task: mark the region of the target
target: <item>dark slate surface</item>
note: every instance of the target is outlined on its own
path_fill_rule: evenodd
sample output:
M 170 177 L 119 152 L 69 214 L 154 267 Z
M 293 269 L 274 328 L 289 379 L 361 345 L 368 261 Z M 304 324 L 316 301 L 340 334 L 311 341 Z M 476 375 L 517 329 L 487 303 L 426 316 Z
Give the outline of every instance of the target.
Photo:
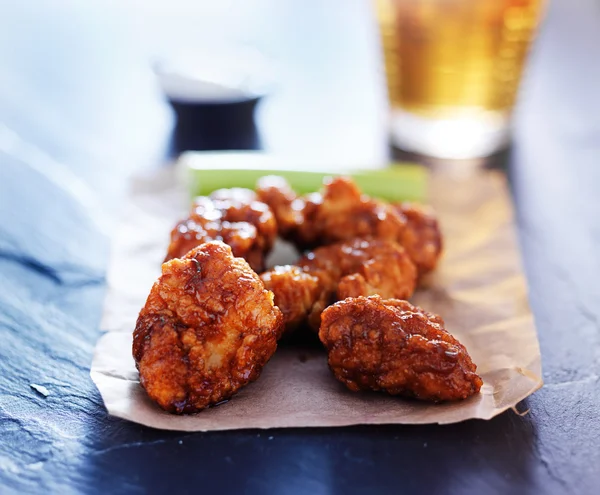
M 154 162 L 165 147 L 170 121 L 168 110 L 159 100 L 131 40 L 123 12 L 55 0 L 35 9 L 6 4 L 0 17 L 0 333 L 0 493 L 117 493 L 222 491 L 236 493 L 595 493 L 600 483 L 600 299 L 598 243 L 600 239 L 600 167 L 600 67 L 597 50 L 600 45 L 600 9 L 594 0 L 554 1 L 532 63 L 518 118 L 510 169 L 522 247 L 543 356 L 545 387 L 519 407 L 531 411 L 522 418 L 510 411 L 489 422 L 471 421 L 452 426 L 374 427 L 183 434 L 156 431 L 108 417 L 88 374 L 93 346 L 97 338 L 111 230 L 129 171 Z M 299 30 L 310 28 L 322 35 L 324 49 L 289 34 L 282 44 L 298 66 L 286 73 L 298 84 L 259 113 L 266 144 L 273 148 L 293 152 L 306 143 L 315 154 L 366 155 L 372 153 L 375 98 L 356 99 L 377 87 L 367 76 L 370 62 L 353 35 L 364 20 L 359 7 L 326 10 L 309 1 L 295 13 L 272 2 L 280 21 L 293 17 Z M 356 135 L 365 135 L 364 140 L 348 139 L 348 118 L 356 118 Z M 320 87 L 301 75 L 318 70 L 324 80 Z M 343 46 L 360 57 L 333 57 Z M 29 385 L 44 385 L 51 394 L 45 398 Z M 288 133 L 278 133 L 283 118 L 289 118 Z M 343 99 L 355 114 L 344 113 Z M 332 117 L 316 119 L 329 108 Z

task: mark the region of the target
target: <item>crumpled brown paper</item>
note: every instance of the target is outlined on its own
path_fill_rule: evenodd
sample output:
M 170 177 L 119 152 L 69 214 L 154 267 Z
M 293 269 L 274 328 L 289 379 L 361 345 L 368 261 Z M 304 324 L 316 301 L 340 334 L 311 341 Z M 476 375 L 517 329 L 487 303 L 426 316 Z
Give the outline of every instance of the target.
M 336 381 L 327 366 L 325 353 L 317 349 L 280 348 L 265 368 L 259 380 L 243 389 L 228 402 L 195 415 L 179 416 L 165 413 L 149 400 L 138 382 L 138 374 L 131 355 L 132 332 L 138 314 L 153 282 L 158 276 L 172 226 L 187 210 L 188 196 L 178 183 L 174 169 L 167 169 L 149 178 L 134 180 L 123 222 L 114 240 L 112 259 L 108 274 L 108 290 L 101 327 L 108 332 L 98 341 L 90 373 L 110 414 L 156 428 L 189 431 L 395 423 L 408 424 L 431 423 L 451 423 L 473 418 L 489 419 L 513 406 L 542 386 L 540 352 L 517 247 L 511 206 L 503 176 L 493 172 L 479 172 L 467 178 L 458 178 L 438 173 L 431 175 L 430 202 L 437 210 L 445 237 L 445 254 L 440 266 L 413 298 L 414 303 L 443 316 L 449 329 L 468 349 L 484 381 L 481 394 L 466 401 L 436 405 L 374 393 L 352 393 Z M 278 262 L 291 261 L 289 250 L 275 253 Z

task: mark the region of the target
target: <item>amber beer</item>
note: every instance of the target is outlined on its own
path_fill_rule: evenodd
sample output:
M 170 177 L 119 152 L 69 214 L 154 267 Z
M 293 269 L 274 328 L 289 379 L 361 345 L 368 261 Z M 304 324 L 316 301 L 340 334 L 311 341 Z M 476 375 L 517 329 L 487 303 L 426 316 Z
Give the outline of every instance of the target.
M 538 23 L 542 0 L 375 0 L 382 39 L 389 97 L 392 108 L 392 135 L 399 146 L 427 154 L 459 158 L 485 155 L 497 150 L 507 142 L 509 117 L 516 97 L 526 56 Z

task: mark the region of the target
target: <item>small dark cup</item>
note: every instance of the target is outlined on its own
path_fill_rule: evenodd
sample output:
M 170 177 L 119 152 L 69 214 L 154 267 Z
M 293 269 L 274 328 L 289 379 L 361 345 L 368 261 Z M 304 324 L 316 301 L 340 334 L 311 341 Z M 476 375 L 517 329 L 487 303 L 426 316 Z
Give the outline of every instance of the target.
M 261 149 L 260 137 L 254 120 L 255 110 L 262 96 L 255 96 L 244 99 L 225 101 L 183 101 L 169 98 L 170 103 L 176 114 L 177 121 L 173 136 L 173 148 L 178 152 L 189 150 L 254 150 Z

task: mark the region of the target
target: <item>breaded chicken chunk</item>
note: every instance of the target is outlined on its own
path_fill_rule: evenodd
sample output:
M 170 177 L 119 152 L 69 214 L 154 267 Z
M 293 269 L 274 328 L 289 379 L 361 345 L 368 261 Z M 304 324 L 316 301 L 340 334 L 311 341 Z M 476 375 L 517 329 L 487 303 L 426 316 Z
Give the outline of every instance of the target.
M 406 218 L 407 226 L 402 235 L 399 242 L 406 250 L 417 267 L 419 274 L 427 273 L 435 268 L 442 252 L 442 237 L 437 218 L 432 208 L 427 206 L 404 202 L 393 206 Z
M 171 240 L 165 261 L 184 256 L 188 251 L 204 242 L 215 240 L 222 241 L 231 246 L 234 255 L 245 259 L 255 271 L 263 271 L 265 257 L 271 250 L 277 235 L 277 227 L 274 215 L 268 205 L 255 199 L 255 192 L 246 189 L 234 188 L 215 191 L 210 197 L 199 197 L 194 200 L 189 216 L 177 224 L 171 233 Z
M 257 275 L 242 258 L 234 258 L 230 247 L 221 242 L 208 242 L 194 249 L 180 259 L 174 259 L 162 265 L 162 275 L 152 288 L 145 305 L 140 312 L 134 332 L 133 354 L 140 376 L 140 383 L 151 398 L 167 411 L 178 413 L 194 413 L 229 398 L 242 387 L 257 379 L 263 367 L 275 352 L 278 339 L 283 329 L 283 316 L 273 302 L 273 294 L 265 289 Z
M 298 261 L 296 266 L 277 267 L 262 274 L 261 278 L 267 288 L 275 293 L 275 303 L 283 312 L 287 329 L 291 331 L 306 320 L 313 328 L 318 329 L 322 310 L 334 301 L 350 297 L 365 296 L 378 294 L 386 298 L 409 298 L 415 289 L 417 275 L 416 268 L 403 248 L 393 241 L 377 239 L 354 239 L 354 240 L 321 247 L 307 254 Z
M 260 277 L 264 284 L 265 288 L 273 292 L 275 305 L 280 309 L 283 314 L 286 331 L 292 331 L 305 322 L 315 303 L 320 297 L 322 291 L 318 278 L 294 265 L 286 265 L 284 266 L 277 266 L 270 270 L 261 274 Z
M 387 306 L 394 307 L 404 312 L 419 312 L 427 316 L 431 322 L 435 323 L 445 328 L 445 323 L 442 317 L 436 314 L 427 311 L 410 303 L 409 301 L 398 299 L 386 299 L 383 303 Z
M 394 395 L 404 395 L 435 402 L 463 399 L 478 393 L 482 385 L 482 380 L 476 373 L 476 368 L 464 346 L 445 330 L 442 320 L 406 302 L 386 301 L 377 296 L 344 299 L 329 307 L 323 312 L 319 335 L 321 341 L 327 349 L 329 366 L 336 378 L 353 391 L 365 390 L 382 391 Z
M 391 205 L 363 194 L 351 179 L 344 177 L 338 177 L 326 180 L 321 192 L 298 197 L 282 177 L 269 176 L 261 179 L 257 186 L 257 196 L 271 207 L 278 222 L 279 234 L 284 238 L 294 243 L 300 251 L 359 237 L 366 238 L 370 237 L 396 241 L 405 248 L 421 275 L 434 269 L 440 257 L 442 249 L 442 237 L 436 216 L 430 207 L 409 203 L 403 203 Z
M 385 298 L 405 299 L 411 296 L 415 290 L 417 273 L 414 265 L 403 247 L 391 240 L 361 238 L 321 247 L 305 255 L 297 261 L 297 265 L 320 279 L 322 287 L 329 292 L 336 292 L 339 299 L 378 294 Z
M 256 188 L 257 198 L 268 205 L 273 212 L 277 222 L 277 226 L 279 235 L 286 240 L 290 240 L 303 221 L 304 200 L 298 197 L 286 180 L 279 176 L 265 176 L 258 180 Z
M 296 196 L 285 180 L 281 178 L 265 178 L 258 183 L 257 193 L 260 199 L 271 206 L 278 222 L 280 235 L 295 244 L 301 251 L 359 237 L 372 237 L 399 241 L 406 226 L 406 221 L 402 214 L 389 204 L 363 195 L 354 182 L 346 177 L 327 178 L 321 192 L 300 197 Z

